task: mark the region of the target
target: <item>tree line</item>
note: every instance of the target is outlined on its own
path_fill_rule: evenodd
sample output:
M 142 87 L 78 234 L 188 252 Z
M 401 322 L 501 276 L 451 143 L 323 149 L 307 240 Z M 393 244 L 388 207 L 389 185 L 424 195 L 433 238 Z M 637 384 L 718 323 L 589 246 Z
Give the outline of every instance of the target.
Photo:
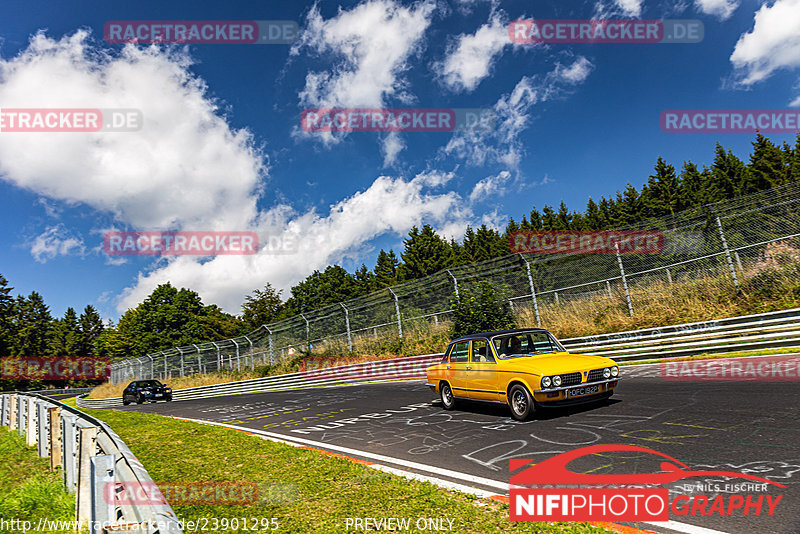
M 34 291 L 28 296 L 13 297 L 7 280 L 0 275 L 0 355 L 104 356 L 114 359 L 136 357 L 174 347 L 233 337 L 255 330 L 260 326 L 435 273 L 441 270 L 508 255 L 508 234 L 518 230 L 603 230 L 632 224 L 652 218 L 672 215 L 682 210 L 732 198 L 800 180 L 800 133 L 794 145 L 777 145 L 761 134 L 757 134 L 747 163 L 717 142 L 712 163 L 701 167 L 690 161 L 684 161 L 679 170 L 659 156 L 643 187 L 637 188 L 630 183 L 622 190 L 596 201 L 590 197 L 583 211 L 570 210 L 563 201 L 556 207 L 546 204 L 539 209 L 535 206 L 518 220 L 511 218 L 502 232 L 484 225 L 477 228 L 468 227 L 461 241 L 440 236 L 429 224 L 412 228 L 404 239 L 402 252 L 381 249 L 372 269 L 363 264 L 352 273 L 337 264 L 315 271 L 290 289 L 286 299 L 268 283 L 246 297 L 240 317 L 228 314 L 215 305 L 204 305 L 196 292 L 166 283 L 159 286 L 139 305 L 126 311 L 116 323 L 103 324 L 96 310 L 89 304 L 79 316 L 72 307 L 60 318 L 54 318 L 40 295 Z

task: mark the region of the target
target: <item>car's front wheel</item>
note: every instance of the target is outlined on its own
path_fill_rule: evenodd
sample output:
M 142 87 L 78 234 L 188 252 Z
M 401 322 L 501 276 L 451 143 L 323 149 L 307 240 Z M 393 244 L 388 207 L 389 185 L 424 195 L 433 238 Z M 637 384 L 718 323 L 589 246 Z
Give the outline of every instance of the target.
M 525 421 L 535 410 L 534 403 L 528 390 L 522 384 L 516 384 L 510 390 L 508 398 L 513 418 L 519 421 Z
M 130 401 L 129 400 L 125 400 L 123 396 L 122 404 L 125 406 L 129 405 L 130 403 Z
M 142 394 L 138 395 L 137 400 L 136 399 L 137 404 L 142 404 L 144 401 L 144 399 L 142 395 L 140 395 Z
M 441 398 L 443 406 L 445 410 L 452 410 L 455 406 L 455 398 L 452 392 L 450 385 L 447 383 L 443 383 L 440 389 Z

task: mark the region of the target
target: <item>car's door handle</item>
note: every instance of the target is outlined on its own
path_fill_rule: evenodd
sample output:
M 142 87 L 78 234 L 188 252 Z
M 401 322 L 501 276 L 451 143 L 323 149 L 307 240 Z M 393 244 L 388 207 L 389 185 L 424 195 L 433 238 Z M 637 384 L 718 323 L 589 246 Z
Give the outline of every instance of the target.
M 472 367 L 468 366 L 467 365 L 466 370 L 471 370 L 471 368 Z
M 447 365 L 446 368 L 447 369 L 449 370 L 450 369 L 450 365 Z

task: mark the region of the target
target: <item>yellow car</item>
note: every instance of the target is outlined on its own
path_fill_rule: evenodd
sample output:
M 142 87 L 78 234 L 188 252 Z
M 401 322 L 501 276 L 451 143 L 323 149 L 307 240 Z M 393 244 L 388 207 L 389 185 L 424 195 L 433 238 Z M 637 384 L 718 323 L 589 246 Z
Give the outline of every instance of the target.
M 509 404 L 514 419 L 525 420 L 540 407 L 557 407 L 605 400 L 612 395 L 619 379 L 619 368 L 613 360 L 599 356 L 568 353 L 551 333 L 543 329 L 519 329 L 481 333 L 461 337 L 451 341 L 441 362 L 427 368 L 427 385 L 439 395 L 445 410 L 453 410 L 458 398 Z

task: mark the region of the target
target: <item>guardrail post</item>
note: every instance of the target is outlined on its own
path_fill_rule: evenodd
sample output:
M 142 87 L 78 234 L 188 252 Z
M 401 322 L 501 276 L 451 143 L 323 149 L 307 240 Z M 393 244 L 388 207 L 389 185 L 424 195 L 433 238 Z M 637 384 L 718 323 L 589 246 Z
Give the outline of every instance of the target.
M 716 221 L 722 244 L 726 255 L 727 261 L 733 280 L 735 288 L 739 291 L 739 284 L 732 258 L 723 229 L 720 218 L 716 214 Z
M 537 298 L 535 290 L 530 267 L 529 263 L 525 257 L 521 253 L 520 256 L 523 260 L 525 264 L 526 271 L 532 298 L 537 324 L 537 326 L 541 327 L 541 321 Z
M 51 407 L 48 411 L 49 420 L 50 470 L 53 471 L 57 467 L 63 466 L 62 457 L 61 418 L 61 407 Z
M 26 445 L 30 447 L 34 446 L 36 444 L 37 430 L 37 418 L 35 398 L 33 397 L 27 397 L 26 420 Z
M 102 534 L 107 531 L 102 527 L 116 520 L 114 500 L 106 497 L 114 494 L 106 489 L 115 482 L 115 456 L 110 454 L 90 457 L 91 483 L 91 496 L 90 525 L 92 534 Z
M 76 486 L 76 415 L 69 413 L 63 413 L 61 418 L 62 426 L 62 449 L 63 471 L 63 478 L 65 487 L 69 493 L 74 493 Z
M 340 303 L 345 312 L 346 325 L 348 344 L 348 348 L 349 352 L 352 352 L 352 340 L 350 326 L 349 316 L 349 312 L 347 308 L 344 303 Z
M 17 431 L 20 436 L 24 435 L 25 433 L 27 417 L 27 403 L 24 396 L 18 394 L 17 399 Z
M 9 405 L 8 407 L 9 401 L 9 395 L 4 394 L 0 394 L 0 406 L 2 407 L 0 411 L 0 426 L 8 426 L 8 417 Z
M 397 318 L 398 332 L 399 338 L 403 338 L 401 314 L 400 316 L 399 300 L 398 297 L 392 288 L 388 288 L 394 298 L 395 308 Z M 434 314 L 435 320 L 438 325 L 438 322 Z
M 15 394 L 11 394 L 9 402 L 9 430 L 12 431 L 17 429 L 18 423 L 18 414 L 17 416 L 19 410 L 18 405 L 18 396 Z
M 78 437 L 78 466 L 76 512 L 76 518 L 79 522 L 91 520 L 92 491 L 93 485 L 91 465 L 91 459 L 96 453 L 96 440 L 98 428 L 91 426 L 79 428 Z
M 49 456 L 49 421 L 46 402 L 42 401 L 37 401 L 37 426 L 38 434 L 37 438 L 38 448 L 38 454 L 41 459 Z
M 632 304 L 626 277 L 621 256 L 619 248 L 619 243 L 615 242 L 616 255 L 620 271 L 623 284 L 624 291 L 626 296 L 627 305 L 630 316 L 634 315 Z

